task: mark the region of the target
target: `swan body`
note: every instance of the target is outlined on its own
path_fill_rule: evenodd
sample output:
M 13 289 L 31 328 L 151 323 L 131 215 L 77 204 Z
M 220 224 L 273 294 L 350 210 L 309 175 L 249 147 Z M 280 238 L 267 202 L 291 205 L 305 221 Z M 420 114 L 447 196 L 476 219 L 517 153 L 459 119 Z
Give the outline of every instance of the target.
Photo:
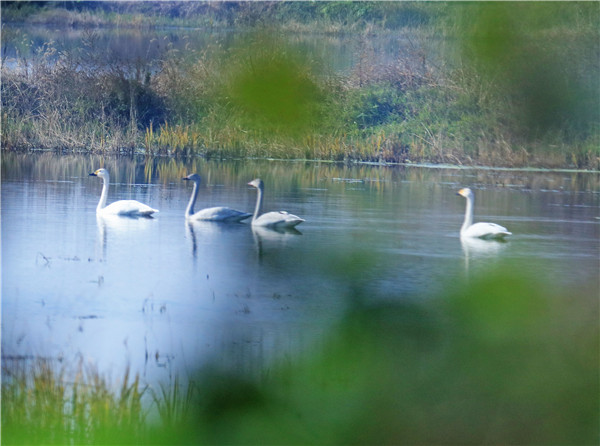
M 252 214 L 225 207 L 213 207 L 203 209 L 194 213 L 194 206 L 199 190 L 200 176 L 195 173 L 181 179 L 188 181 L 193 181 L 194 183 L 193 191 L 189 202 L 185 212 L 185 216 L 188 221 L 209 221 L 232 222 L 239 222 L 251 216 Z
M 149 217 L 154 213 L 160 212 L 158 210 L 154 209 L 147 205 L 135 200 L 120 200 L 107 205 L 106 204 L 108 192 L 110 176 L 107 170 L 103 168 L 101 168 L 88 175 L 103 178 L 103 186 L 101 196 L 96 211 L 97 215 L 102 215 L 106 216 L 111 215 L 127 216 L 132 217 L 138 217 L 142 216 Z
M 305 221 L 305 220 L 293 214 L 291 214 L 285 211 L 275 211 L 269 212 L 259 215 L 262 204 L 264 188 L 264 182 L 260 179 L 256 179 L 248 183 L 248 185 L 255 187 L 258 191 L 257 201 L 252 220 L 252 226 L 258 226 L 276 228 L 292 228 Z
M 474 194 L 470 188 L 464 188 L 459 190 L 457 194 L 465 197 L 467 201 L 464 221 L 460 231 L 460 237 L 491 239 L 502 239 L 507 236 L 512 234 L 503 226 L 493 223 L 481 222 L 473 224 L 473 216 Z

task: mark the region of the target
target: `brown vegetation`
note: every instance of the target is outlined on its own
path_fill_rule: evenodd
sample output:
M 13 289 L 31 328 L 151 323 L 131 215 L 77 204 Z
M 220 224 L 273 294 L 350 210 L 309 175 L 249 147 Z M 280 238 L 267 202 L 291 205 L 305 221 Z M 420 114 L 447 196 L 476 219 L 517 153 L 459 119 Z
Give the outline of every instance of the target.
M 179 52 L 167 46 L 158 60 L 120 61 L 98 51 L 95 31 L 87 31 L 80 50 L 58 52 L 49 41 L 33 58 L 22 58 L 2 64 L 2 147 L 13 150 L 34 149 L 100 152 L 195 154 L 211 157 L 263 157 L 391 162 L 420 162 L 599 169 L 600 165 L 600 133 L 598 129 L 598 86 L 593 73 L 598 73 L 598 31 L 590 26 L 592 10 L 580 5 L 574 18 L 580 28 L 565 27 L 571 17 L 535 22 L 541 6 L 524 7 L 519 16 L 498 5 L 492 12 L 475 6 L 442 16 L 442 7 L 418 7 L 422 18 L 427 10 L 429 19 L 394 31 L 412 41 L 412 48 L 390 63 L 378 63 L 367 42 L 377 23 L 385 31 L 391 22 L 392 9 L 378 9 L 370 5 L 364 12 L 353 5 L 344 13 L 349 16 L 380 18 L 364 28 L 359 62 L 347 77 L 322 73 L 312 60 L 300 55 L 282 32 L 249 32 L 246 45 L 232 48 L 210 47 Z M 255 25 L 250 5 L 226 12 L 218 8 L 210 11 Z M 310 14 L 318 14 L 307 6 L 282 23 L 310 22 Z M 270 4 L 255 7 L 268 14 L 281 15 L 283 11 Z M 442 30 L 448 38 L 444 43 L 430 37 L 433 29 Z M 345 11 L 330 4 L 326 11 L 330 20 Z M 513 34 L 486 32 L 496 24 L 500 29 L 514 29 Z M 465 29 L 460 22 L 467 12 L 472 26 Z M 462 54 L 462 60 L 447 56 L 452 52 Z M 67 11 L 72 16 L 92 13 Z M 59 14 L 55 8 L 43 14 Z M 549 33 L 553 35 L 552 44 L 546 38 Z

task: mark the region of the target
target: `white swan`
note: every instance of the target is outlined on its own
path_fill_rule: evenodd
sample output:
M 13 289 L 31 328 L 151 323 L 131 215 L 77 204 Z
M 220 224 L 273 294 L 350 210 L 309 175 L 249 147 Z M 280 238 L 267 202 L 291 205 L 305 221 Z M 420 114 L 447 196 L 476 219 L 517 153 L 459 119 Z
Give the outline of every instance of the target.
M 115 215 L 135 217 L 144 216 L 149 217 L 154 213 L 159 211 L 135 200 L 121 200 L 114 202 L 107 206 L 106 204 L 108 192 L 110 176 L 107 170 L 102 167 L 94 172 L 89 174 L 89 176 L 96 176 L 103 179 L 103 187 L 100 199 L 96 211 L 97 215 Z
M 194 182 L 193 191 L 189 202 L 185 212 L 185 216 L 187 220 L 196 221 L 209 221 L 232 222 L 239 222 L 251 216 L 252 214 L 225 207 L 213 207 L 203 209 L 195 213 L 193 208 L 198 194 L 201 177 L 195 173 L 181 179 Z
M 270 212 L 260 215 L 259 214 L 262 205 L 264 186 L 262 179 L 255 179 L 247 184 L 258 189 L 257 201 L 252 220 L 252 226 L 260 226 L 278 228 L 291 228 L 305 221 L 305 220 L 297 216 L 284 211 Z
M 462 188 L 456 194 L 465 197 L 467 201 L 464 221 L 460 231 L 460 237 L 471 237 L 487 239 L 503 239 L 504 237 L 513 234 L 504 227 L 494 223 L 481 222 L 473 224 L 473 214 L 474 194 L 470 188 Z

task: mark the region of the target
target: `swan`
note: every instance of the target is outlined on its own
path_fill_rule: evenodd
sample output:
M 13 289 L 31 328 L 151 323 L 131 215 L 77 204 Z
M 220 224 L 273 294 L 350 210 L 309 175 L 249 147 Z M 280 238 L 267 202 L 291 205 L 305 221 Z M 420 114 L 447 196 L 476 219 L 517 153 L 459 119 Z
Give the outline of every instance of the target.
M 209 221 L 232 222 L 239 222 L 251 216 L 252 214 L 236 210 L 226 207 L 216 207 L 206 208 L 194 213 L 193 208 L 197 197 L 201 178 L 198 174 L 193 173 L 181 179 L 194 182 L 193 191 L 189 202 L 185 212 L 185 216 L 187 220 L 196 221 Z
M 264 186 L 262 179 L 256 179 L 248 183 L 249 186 L 255 187 L 258 191 L 257 201 L 254 213 L 252 219 L 252 226 L 259 226 L 277 228 L 291 228 L 305 221 L 305 220 L 297 216 L 284 211 L 278 211 L 268 212 L 259 216 L 259 213 L 262 205 Z
M 513 234 L 502 226 L 494 223 L 481 222 L 473 224 L 473 214 L 474 194 L 472 190 L 468 188 L 462 188 L 456 194 L 463 196 L 467 201 L 464 221 L 460 231 L 460 237 L 470 237 L 488 239 L 502 239 L 506 236 Z
M 121 200 L 114 202 L 107 206 L 106 204 L 110 178 L 109 173 L 105 168 L 101 168 L 88 175 L 103 178 L 103 187 L 100 199 L 96 211 L 97 215 L 115 215 L 135 217 L 143 216 L 148 217 L 159 211 L 135 200 Z

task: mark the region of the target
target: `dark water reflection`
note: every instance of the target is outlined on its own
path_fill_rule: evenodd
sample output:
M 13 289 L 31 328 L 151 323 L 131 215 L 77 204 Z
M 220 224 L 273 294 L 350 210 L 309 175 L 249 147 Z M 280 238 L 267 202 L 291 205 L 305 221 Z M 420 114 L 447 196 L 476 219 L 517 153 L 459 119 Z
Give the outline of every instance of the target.
M 201 159 L 145 158 L 105 158 L 93 155 L 2 154 L 2 356 L 63 357 L 68 363 L 87 362 L 118 375 L 128 363 L 150 382 L 189 372 L 200 361 L 214 360 L 218 366 L 251 373 L 263 373 L 274 360 L 291 360 L 302 350 L 314 345 L 348 308 L 358 287 L 367 299 L 426 299 L 473 275 L 483 274 L 501 263 L 520 265 L 524 273 L 575 293 L 598 293 L 600 179 L 597 173 L 536 172 L 335 165 L 320 163 L 260 161 L 207 162 Z M 264 210 L 287 210 L 307 219 L 295 232 L 253 231 L 249 224 L 185 223 L 183 213 L 192 189 L 181 177 L 197 171 L 203 179 L 196 208 L 221 205 L 252 211 L 257 194 L 245 184 L 257 176 L 266 181 Z M 493 221 L 508 227 L 515 235 L 506 243 L 462 243 L 457 235 L 463 218 L 465 202 L 454 194 L 460 186 L 471 186 L 476 192 L 476 219 Z M 161 210 L 154 219 L 96 218 L 95 211 L 102 183 L 87 174 L 102 165 L 112 173 L 108 202 L 131 197 Z

